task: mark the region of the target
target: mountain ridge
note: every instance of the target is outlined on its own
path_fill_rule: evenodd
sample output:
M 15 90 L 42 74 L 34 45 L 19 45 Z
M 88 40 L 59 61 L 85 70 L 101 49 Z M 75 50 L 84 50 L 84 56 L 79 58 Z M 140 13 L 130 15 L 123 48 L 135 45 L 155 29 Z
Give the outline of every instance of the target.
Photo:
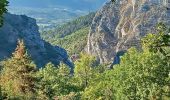
M 100 63 L 111 63 L 116 55 L 118 54 L 116 53 L 123 51 L 123 52 L 132 47 L 135 47 L 140 48 L 140 42 L 139 44 L 140 39 L 148 33 L 155 33 L 156 31 L 155 26 L 160 22 L 162 22 L 168 25 L 170 24 L 170 11 L 167 7 L 163 1 L 156 0 L 149 0 L 151 1 L 143 0 L 139 0 L 134 2 L 134 0 L 117 0 L 115 3 L 109 2 L 106 3 L 104 7 L 97 12 L 90 28 L 90 31 L 88 37 L 88 41 L 86 50 L 88 54 L 94 55 L 97 57 Z
M 50 62 L 51 62 L 56 65 L 59 65 L 61 61 L 62 62 L 63 62 L 71 67 L 73 67 L 73 65 L 69 59 L 69 56 L 68 56 L 66 51 L 62 48 L 57 46 L 53 46 L 47 42 L 41 39 L 37 24 L 35 19 L 28 17 L 24 15 L 16 15 L 7 13 L 7 14 L 4 15 L 4 23 L 3 27 L 0 28 L 0 39 L 1 37 L 0 44 L 0 60 L 6 59 L 6 58 L 10 57 L 13 51 L 15 50 L 18 38 L 19 39 L 23 39 L 24 41 L 29 54 L 38 67 L 42 67 L 46 64 Z M 16 20 L 13 20 L 14 19 Z

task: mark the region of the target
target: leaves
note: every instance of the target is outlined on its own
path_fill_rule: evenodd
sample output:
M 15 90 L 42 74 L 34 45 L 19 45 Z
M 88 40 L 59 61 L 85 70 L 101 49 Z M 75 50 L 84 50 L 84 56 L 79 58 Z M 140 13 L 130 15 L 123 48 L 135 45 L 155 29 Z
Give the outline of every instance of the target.
M 35 86 L 36 78 L 34 77 L 36 69 L 36 66 L 32 61 L 30 57 L 26 52 L 24 43 L 21 39 L 20 41 L 19 39 L 18 44 L 16 51 L 14 52 L 12 57 L 2 62 L 3 70 L 2 68 L 2 73 L 0 77 L 1 77 L 0 84 L 2 88 L 3 92 L 9 94 L 6 96 L 10 99 L 18 97 L 25 98 L 34 98 Z
M 6 0 L 1 0 L 0 3 L 0 26 L 4 25 L 3 24 L 3 14 L 7 12 L 7 9 L 6 8 L 8 4 L 8 1 Z

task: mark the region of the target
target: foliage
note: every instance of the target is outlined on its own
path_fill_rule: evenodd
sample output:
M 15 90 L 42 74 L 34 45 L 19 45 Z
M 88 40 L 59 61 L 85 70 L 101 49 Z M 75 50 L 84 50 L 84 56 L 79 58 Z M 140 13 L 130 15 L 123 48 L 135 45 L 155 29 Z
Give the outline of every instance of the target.
M 80 100 L 81 98 L 81 97 L 80 93 L 70 92 L 72 93 L 67 94 L 69 95 L 64 95 L 56 97 L 55 98 L 55 99 L 60 100 Z
M 89 32 L 89 27 L 92 22 L 92 20 L 95 15 L 95 13 L 89 13 L 88 15 L 84 16 L 81 17 L 76 19 L 61 26 L 56 28 L 57 29 L 42 32 L 41 35 L 43 38 L 45 40 L 51 43 L 51 44 L 60 46 L 67 50 L 69 53 L 71 55 L 75 53 L 79 53 L 83 50 L 86 45 L 87 41 L 87 37 Z
M 86 27 L 90 26 L 90 25 L 92 22 L 92 20 L 95 15 L 95 13 L 91 12 L 93 13 L 89 13 L 88 15 L 80 17 L 72 21 L 60 26 L 55 28 L 55 29 L 47 31 L 42 32 L 41 35 L 42 36 L 44 40 L 51 41 L 51 40 L 53 41 L 59 39 L 57 38 L 62 38 L 66 36 L 71 34 L 72 33 L 76 32 L 76 31 Z
M 111 79 L 114 77 L 109 74 L 108 76 L 107 73 L 111 71 L 107 70 L 107 71 L 103 73 L 97 74 L 95 78 L 93 78 L 92 82 L 84 91 L 82 95 L 82 99 L 85 100 L 113 100 L 115 99 L 113 95 L 114 92 L 113 89 L 112 90 L 114 84 L 111 81 Z
M 122 63 L 119 65 L 117 67 L 114 71 L 115 75 L 113 76 L 115 77 L 114 82 L 117 91 L 116 95 L 117 99 L 161 99 L 165 96 L 167 96 L 170 91 L 166 91 L 166 90 L 170 81 L 170 80 L 167 80 L 170 70 L 169 62 L 168 58 L 166 61 L 164 58 L 160 53 L 154 53 L 147 51 L 141 52 L 143 53 L 138 52 L 134 49 L 130 49 L 128 53 L 122 58 Z
M 75 74 L 74 74 L 77 79 L 79 86 L 83 87 L 81 88 L 86 88 L 89 84 L 92 79 L 93 79 L 94 75 L 94 69 L 96 62 L 96 61 L 95 57 L 91 56 L 87 54 L 81 54 L 81 56 L 79 60 L 75 62 Z
M 64 38 L 60 38 L 52 43 L 62 47 L 67 50 L 70 55 L 75 54 L 75 53 L 78 54 L 82 51 L 83 51 L 83 50 L 87 43 L 87 35 L 89 31 L 89 27 L 88 27 L 81 29 L 77 31 L 76 32 L 71 34 L 72 35 L 65 36 Z
M 160 23 L 157 25 L 157 29 L 158 33 L 156 34 L 149 34 L 145 37 L 142 39 L 143 47 L 143 49 L 147 49 L 147 48 L 151 51 L 156 52 L 160 51 L 158 52 L 164 53 L 164 51 L 162 47 L 169 47 L 170 45 L 170 35 L 167 33 L 170 33 L 170 28 L 166 27 L 166 25 L 162 23 Z
M 156 34 L 148 34 L 143 40 L 143 51 L 138 51 L 134 48 L 129 49 L 127 53 L 122 57 L 121 62 L 119 65 L 115 65 L 113 70 L 107 71 L 99 76 L 95 82 L 95 83 L 87 87 L 82 96 L 85 99 L 92 100 L 96 99 L 103 100 L 114 100 L 112 99 L 121 100 L 153 100 L 169 100 L 170 98 L 170 86 L 169 88 L 170 81 L 169 76 L 170 78 L 170 49 L 169 45 L 162 45 L 164 41 L 162 41 L 163 37 L 165 36 L 169 37 L 165 28 L 161 31 L 157 31 L 159 32 Z M 164 42 L 169 44 L 170 39 Z M 153 50 L 158 47 L 160 49 Z
M 8 4 L 8 1 L 6 0 L 1 0 L 0 3 L 0 26 L 4 25 L 3 24 L 3 14 L 7 12 L 7 9 L 6 8 Z
M 47 64 L 45 68 L 39 70 L 39 72 L 37 72 L 37 77 L 39 77 L 38 87 L 39 89 L 37 90 L 39 98 L 40 99 L 50 99 L 50 100 L 55 98 L 56 97 L 69 94 L 70 92 L 74 92 L 75 86 L 73 86 L 70 82 L 71 77 L 70 74 L 70 69 L 66 66 L 62 64 L 58 67 L 60 68 L 55 67 L 52 63 L 48 63 L 50 64 Z
M 32 61 L 29 55 L 28 55 L 26 50 L 25 49 L 24 41 L 20 40 L 18 41 L 18 45 L 12 57 L 2 62 L 3 70 L 2 68 L 0 84 L 2 88 L 3 93 L 5 93 L 5 97 L 6 95 L 8 99 L 20 98 L 28 100 L 27 99 L 35 98 L 34 97 L 35 90 L 35 86 L 36 78 L 34 76 L 36 70 L 36 66 L 35 65 Z
M 75 66 L 74 73 L 70 73 L 70 68 L 62 63 L 60 66 L 55 66 L 51 63 L 48 63 L 46 66 L 35 73 L 35 66 L 32 62 L 25 49 L 23 41 L 19 41 L 19 43 L 12 57 L 2 62 L 0 65 L 2 67 L 0 84 L 2 92 L 0 92 L 0 99 L 4 99 L 31 100 L 33 99 L 38 100 L 169 100 L 170 98 L 170 41 L 169 30 L 164 24 L 160 23 L 158 27 L 157 33 L 153 34 L 149 34 L 142 39 L 142 50 L 137 50 L 136 48 L 132 48 L 127 51 L 121 59 L 121 63 L 113 66 L 113 69 L 107 69 L 107 65 L 98 65 L 96 58 L 88 54 L 80 54 L 80 58 L 75 62 Z M 64 45 L 68 45 L 67 48 L 72 45 L 74 45 L 74 41 L 84 41 L 77 37 L 84 35 L 80 30 L 80 33 L 75 32 L 75 33 L 64 37 L 62 43 Z M 32 93 L 35 92 L 35 95 Z

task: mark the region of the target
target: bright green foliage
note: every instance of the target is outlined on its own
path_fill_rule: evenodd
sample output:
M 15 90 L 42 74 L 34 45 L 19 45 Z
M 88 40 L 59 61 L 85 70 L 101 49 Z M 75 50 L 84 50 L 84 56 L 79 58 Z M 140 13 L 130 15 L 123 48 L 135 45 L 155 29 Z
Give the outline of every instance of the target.
M 68 78 L 70 75 L 70 71 L 69 67 L 62 63 L 61 65 L 60 63 L 59 69 L 59 73 L 58 73 L 61 77 L 66 76 Z
M 92 79 L 93 79 L 94 75 L 94 69 L 96 61 L 95 57 L 91 56 L 87 54 L 81 54 L 81 56 L 79 60 L 75 62 L 75 74 L 74 74 L 78 82 L 79 86 L 83 88 L 87 87 Z
M 6 8 L 8 4 L 8 1 L 6 0 L 0 0 L 0 26 L 4 25 L 3 24 L 3 14 L 8 11 L 7 10 Z
M 81 52 L 81 50 L 82 52 L 87 43 L 87 36 L 89 32 L 89 27 L 87 27 L 82 29 L 81 29 L 77 31 L 76 32 L 71 34 L 72 35 L 65 36 L 64 38 L 60 38 L 57 40 L 53 42 L 53 43 L 66 49 L 70 55 L 74 54 L 75 53 L 77 54 Z
M 170 59 L 164 59 L 165 56 L 164 56 L 159 53 L 154 53 L 147 51 L 142 52 L 138 52 L 136 49 L 132 48 L 123 57 L 120 65 L 114 66 L 114 70 L 108 71 L 107 71 L 99 76 L 95 81 L 95 83 L 91 84 L 85 91 L 82 96 L 84 99 L 93 100 L 97 99 L 102 100 L 130 100 L 128 99 L 137 100 L 142 100 L 140 99 L 149 100 L 147 99 L 154 100 L 165 100 L 169 98 L 170 98 L 170 89 L 169 85 L 170 81 L 169 79 L 170 67 Z
M 119 91 L 116 91 L 116 98 L 119 99 L 162 99 L 167 96 L 170 92 L 170 91 L 165 90 L 169 88 L 168 85 L 170 81 L 168 80 L 167 80 L 170 70 L 170 59 L 165 61 L 164 56 L 163 56 L 159 53 L 153 53 L 148 51 L 144 51 L 143 53 L 138 52 L 134 49 L 130 49 L 126 55 L 122 58 L 122 62 L 120 65 L 116 66 L 115 70 L 113 71 L 114 75 L 114 79 L 113 81 L 115 85 L 114 89 Z
M 79 97 L 81 97 L 80 93 L 70 92 L 72 93 L 67 94 L 69 95 L 64 95 L 56 97 L 57 100 L 80 100 L 81 98 Z
M 0 98 L 9 97 L 6 99 L 13 99 L 30 100 L 34 99 L 41 100 L 101 100 L 170 100 L 170 36 L 166 33 L 169 33 L 169 29 L 163 24 L 158 24 L 158 33 L 154 34 L 149 34 L 142 39 L 142 50 L 140 51 L 134 48 L 129 49 L 125 55 L 121 59 L 121 63 L 113 66 L 113 69 L 107 69 L 107 65 L 101 65 L 97 66 L 96 58 L 88 54 L 81 54 L 79 59 L 75 62 L 75 66 L 74 75 L 72 72 L 70 75 L 70 70 L 68 66 L 62 64 L 56 68 L 52 63 L 47 64 L 44 68 L 40 69 L 36 74 L 36 78 L 32 76 L 35 75 L 35 66 L 32 62 L 29 56 L 27 55 L 23 41 L 19 41 L 19 45 L 13 55 L 13 57 L 2 62 L 1 67 L 2 68 L 1 75 L 0 86 L 1 84 L 2 94 L 0 91 Z M 73 42 L 76 41 L 84 41 L 79 39 L 79 35 L 86 37 L 81 30 L 80 32 L 69 35 L 58 41 L 62 41 L 61 45 L 64 45 L 72 51 L 76 52 L 80 51 L 73 51 L 78 48 L 74 47 L 72 49 L 70 45 L 79 45 Z M 34 98 L 33 91 L 35 91 L 35 81 L 38 77 L 38 81 L 36 84 L 36 98 Z
M 46 40 L 50 42 L 51 43 L 52 43 L 58 39 L 59 38 L 64 38 L 64 37 L 69 35 L 77 31 L 78 30 L 82 29 L 86 27 L 89 27 L 90 26 L 95 15 L 95 13 L 89 13 L 88 15 L 80 17 L 72 21 L 58 27 L 57 27 L 54 29 L 47 31 L 42 32 L 41 35 L 45 41 Z
M 0 84 L 2 88 L 3 92 L 8 99 L 23 99 L 28 100 L 32 98 L 34 98 L 35 89 L 35 85 L 36 79 L 34 76 L 35 75 L 36 67 L 34 63 L 32 61 L 30 57 L 29 55 L 28 57 L 27 51 L 26 53 L 24 42 L 21 40 L 19 40 L 18 43 L 18 45 L 15 52 L 13 54 L 12 58 L 10 58 L 2 62 L 3 69 L 2 70 Z
M 167 26 L 162 23 L 159 23 L 157 26 L 158 33 L 156 34 L 149 34 L 145 37 L 142 39 L 143 47 L 143 49 L 149 49 L 152 53 L 152 51 L 155 52 L 159 52 L 164 53 L 164 51 L 162 47 L 169 47 L 170 45 L 170 34 L 167 33 L 170 33 L 170 28 L 166 27 Z
M 63 64 L 62 63 L 59 67 L 59 70 L 58 77 L 60 80 L 60 86 L 61 90 L 60 88 L 60 94 L 63 95 L 67 95 L 71 92 L 73 92 L 78 91 L 76 89 L 78 88 L 74 85 L 73 85 L 71 81 L 72 81 L 72 77 L 70 73 L 70 68 L 67 66 Z M 57 95 L 55 96 L 59 96 L 61 95 Z
M 86 88 L 82 96 L 83 99 L 94 100 L 147 100 L 169 100 L 170 98 L 170 86 L 169 88 L 170 80 L 170 47 L 167 45 L 162 45 L 170 42 L 170 40 L 167 40 L 164 44 L 163 38 L 165 38 L 166 34 L 167 31 L 157 31 L 160 33 L 153 35 L 149 34 L 144 38 L 143 47 L 143 51 L 141 52 L 138 51 L 134 48 L 129 49 L 127 53 L 122 57 L 121 62 L 119 65 L 114 66 L 114 69 L 106 72 L 97 77 L 94 84 L 92 84 Z M 156 48 L 160 48 L 155 50 L 152 50 Z
M 48 63 L 45 67 L 44 69 L 40 69 L 37 73 L 37 77 L 40 78 L 40 79 L 37 85 L 38 85 L 38 89 L 37 91 L 39 99 L 46 99 L 44 100 L 48 99 L 52 99 L 55 94 L 54 92 L 56 87 L 54 87 L 55 85 L 55 81 L 57 77 L 58 73 L 58 69 L 51 63 Z
M 49 63 L 50 64 L 47 64 L 45 68 L 39 70 L 38 74 L 37 72 L 37 77 L 41 78 L 40 79 L 40 82 L 39 80 L 38 85 L 39 89 L 37 91 L 39 95 L 39 99 L 54 99 L 54 98 L 59 96 L 66 95 L 75 90 L 75 88 L 70 82 L 71 78 L 70 73 L 70 69 L 66 66 L 62 64 L 62 65 L 58 67 L 60 68 L 55 67 L 53 64 Z
M 102 73 L 100 74 L 99 74 L 95 77 L 90 85 L 85 89 L 83 94 L 82 95 L 82 99 L 85 100 L 112 100 L 116 99 L 114 97 L 113 85 L 114 85 L 111 81 L 111 80 L 113 77 L 113 76 L 109 74 L 108 76 L 106 73 Z
M 83 50 L 87 43 L 87 38 L 89 31 L 89 27 L 84 27 L 86 28 L 83 28 L 79 30 L 77 30 L 77 31 L 70 34 L 71 35 L 66 35 L 65 37 L 61 38 L 57 38 L 54 40 L 52 40 L 52 38 L 49 39 L 50 43 L 54 44 L 52 45 L 57 45 L 67 50 L 70 55 L 74 54 L 74 53 L 78 54 L 79 53 Z
M 52 30 L 47 31 L 43 32 L 41 32 L 41 37 L 42 35 L 43 39 L 54 45 L 58 45 L 58 46 L 62 47 L 67 50 L 70 55 L 74 54 L 75 53 L 77 54 L 81 52 L 87 44 L 87 37 L 89 32 L 89 28 L 95 15 L 95 13 L 89 13 L 88 15 L 80 17 L 72 21 L 67 23 Z

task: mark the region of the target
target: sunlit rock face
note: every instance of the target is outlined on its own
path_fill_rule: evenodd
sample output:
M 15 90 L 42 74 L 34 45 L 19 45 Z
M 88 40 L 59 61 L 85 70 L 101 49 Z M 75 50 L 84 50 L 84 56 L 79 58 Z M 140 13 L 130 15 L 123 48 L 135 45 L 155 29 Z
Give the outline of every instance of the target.
M 8 58 L 11 56 L 15 49 L 17 44 L 17 40 L 20 39 L 24 40 L 28 53 L 36 64 L 37 64 L 38 67 L 42 67 L 49 62 L 51 62 L 56 65 L 59 65 L 61 61 L 67 64 L 71 67 L 73 67 L 73 65 L 69 60 L 69 58 L 66 51 L 64 49 L 57 46 L 55 46 L 55 47 L 41 39 L 37 24 L 35 19 L 28 17 L 24 15 L 17 15 L 9 14 L 9 13 L 4 15 L 4 23 L 3 27 L 0 28 L 0 60 L 3 60 Z
M 163 22 L 167 24 L 170 24 L 170 11 L 167 7 L 168 2 L 165 0 L 117 0 L 115 3 L 107 2 L 103 8 L 99 11 L 97 13 L 92 23 L 88 38 L 87 52 L 91 54 L 96 56 L 99 59 L 100 63 L 108 63 L 113 61 L 113 59 L 117 52 L 121 51 L 125 51 L 131 47 L 136 46 L 134 47 L 140 48 L 139 42 L 141 38 L 142 37 L 146 35 L 148 33 L 154 33 L 156 24 L 160 22 Z

